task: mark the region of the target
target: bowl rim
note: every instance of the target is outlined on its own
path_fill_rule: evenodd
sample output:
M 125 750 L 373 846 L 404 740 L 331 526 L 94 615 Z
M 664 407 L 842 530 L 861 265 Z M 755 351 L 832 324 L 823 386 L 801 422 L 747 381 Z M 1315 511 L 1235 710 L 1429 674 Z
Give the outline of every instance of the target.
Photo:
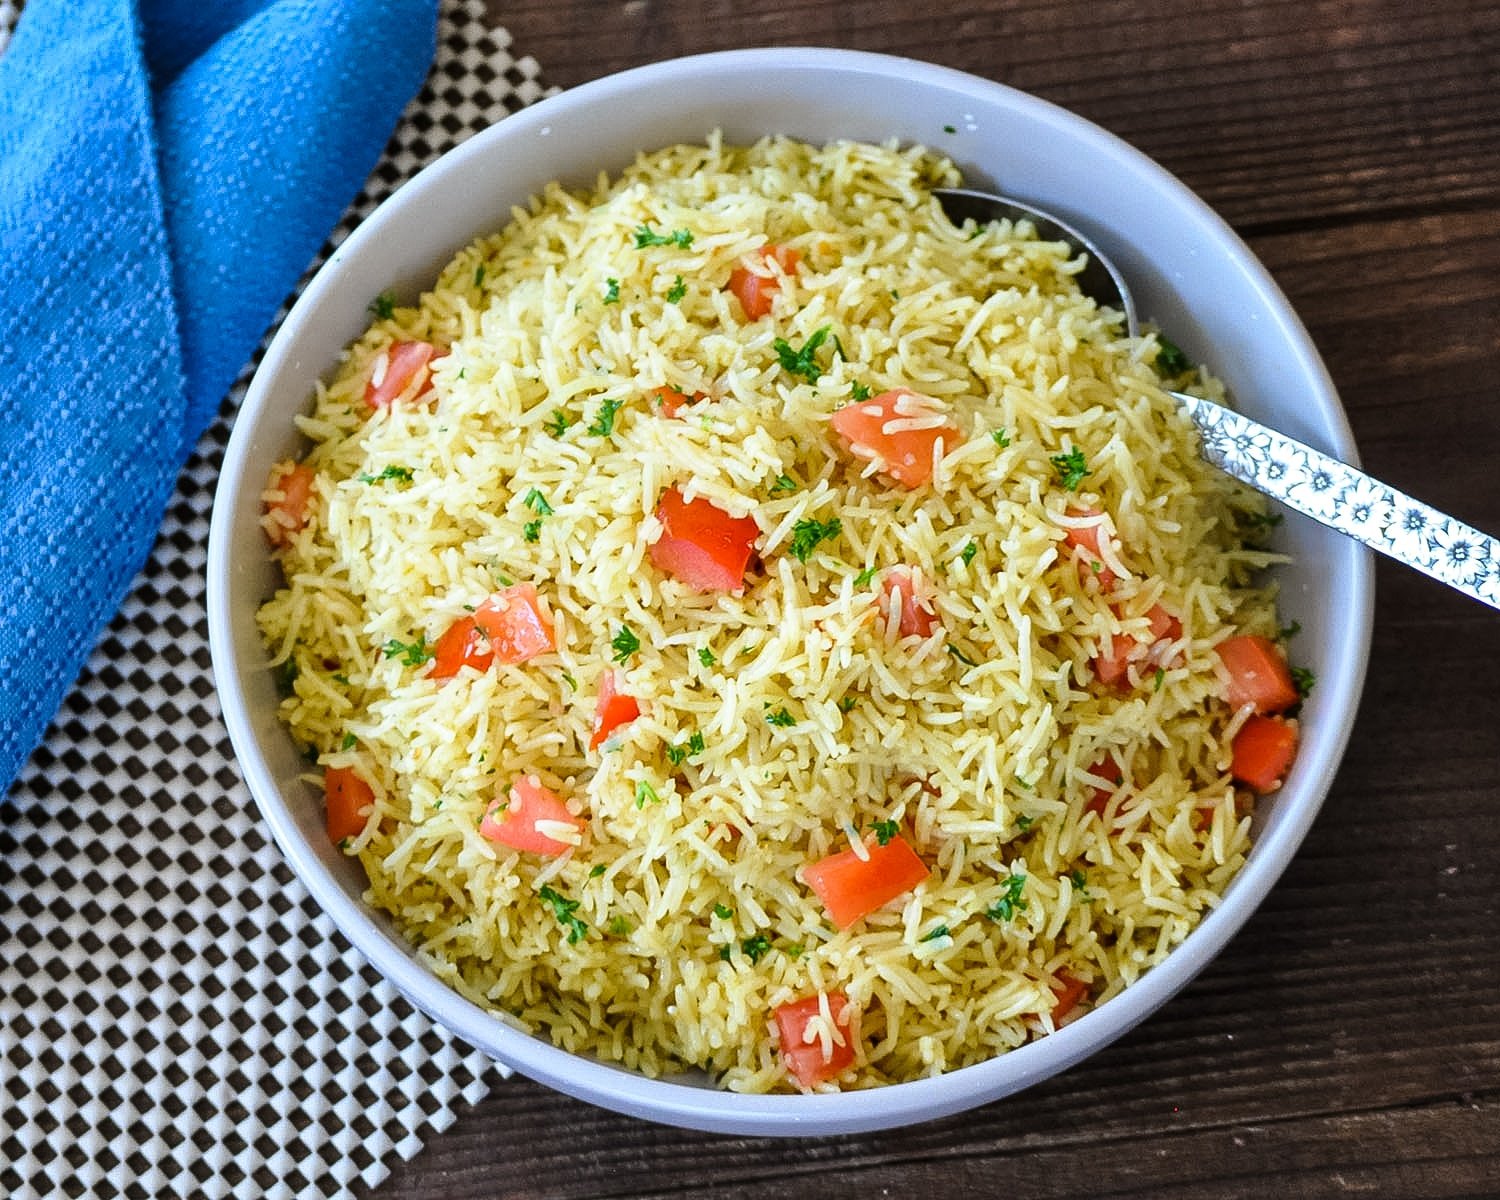
M 277 330 L 248 390 L 224 457 L 211 520 L 206 572 L 212 665 L 225 722 L 243 777 L 294 872 L 335 925 L 403 996 L 459 1038 L 508 1066 L 565 1093 L 631 1115 L 707 1131 L 759 1135 L 818 1135 L 869 1131 L 946 1116 L 1007 1095 L 1059 1073 L 1115 1041 L 1185 987 L 1248 920 L 1292 858 L 1321 806 L 1352 730 L 1367 662 L 1373 613 L 1373 569 L 1371 552 L 1356 546 L 1339 564 L 1351 603 L 1334 629 L 1318 691 L 1325 717 L 1316 736 L 1301 748 L 1300 773 L 1310 780 L 1272 833 L 1258 842 L 1221 901 L 1166 959 L 1117 996 L 1051 1035 L 980 1063 L 931 1077 L 830 1095 L 751 1095 L 657 1079 L 573 1053 L 515 1027 L 464 998 L 392 943 L 364 904 L 348 894 L 302 836 L 250 725 L 230 615 L 232 497 L 240 493 L 257 416 L 288 355 L 289 332 L 338 285 L 338 258 L 378 238 L 395 207 L 412 203 L 500 141 L 535 135 L 559 112 L 617 102 L 643 87 L 668 88 L 720 70 L 839 71 L 891 76 L 1001 104 L 1134 161 L 1210 226 L 1281 324 L 1280 334 L 1297 355 L 1297 373 L 1311 383 L 1318 412 L 1333 430 L 1332 454 L 1357 463 L 1353 438 L 1331 379 L 1298 317 L 1264 267 L 1221 217 L 1154 160 L 1084 117 L 1008 85 L 936 64 L 899 56 L 817 46 L 732 49 L 669 59 L 606 76 L 538 101 L 470 138 L 426 167 L 362 222 L 309 283 Z

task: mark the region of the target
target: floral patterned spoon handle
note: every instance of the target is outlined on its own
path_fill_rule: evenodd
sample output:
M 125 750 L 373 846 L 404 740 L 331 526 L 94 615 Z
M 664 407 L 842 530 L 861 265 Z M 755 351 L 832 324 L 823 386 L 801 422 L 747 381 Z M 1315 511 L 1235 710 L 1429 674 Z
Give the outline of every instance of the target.
M 1201 432 L 1203 457 L 1226 473 L 1318 521 L 1491 606 L 1500 609 L 1500 540 L 1482 533 L 1317 450 L 1210 401 L 1173 392 Z

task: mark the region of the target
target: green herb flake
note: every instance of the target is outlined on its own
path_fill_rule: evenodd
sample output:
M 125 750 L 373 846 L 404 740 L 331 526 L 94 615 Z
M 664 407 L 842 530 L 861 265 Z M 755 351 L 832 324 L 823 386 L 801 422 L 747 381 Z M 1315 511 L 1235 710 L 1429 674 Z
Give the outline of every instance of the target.
M 1069 878 L 1075 889 L 1084 892 L 1087 888 L 1087 877 L 1085 872 L 1079 868 L 1069 872 Z
M 685 297 L 687 289 L 685 284 L 681 275 L 676 275 L 673 286 L 666 292 L 666 299 L 668 303 L 677 304 Z
M 351 732 L 346 732 L 341 742 L 340 749 L 343 751 L 347 751 L 353 748 L 357 744 L 358 738 Z
M 758 934 L 741 942 L 741 949 L 750 960 L 752 964 L 756 963 L 770 951 L 772 947 L 770 938 L 763 934 Z
M 734 910 L 718 902 L 713 909 L 713 915 L 720 919 L 728 919 L 733 916 Z
M 624 916 L 615 916 L 609 921 L 608 932 L 616 936 L 627 936 L 633 932 L 633 926 Z
M 332 680 L 342 685 L 347 686 L 351 686 L 351 681 L 347 674 L 341 673 L 336 673 L 331 676 Z
M 620 300 L 620 280 L 609 276 L 606 280 L 606 289 L 602 301 L 604 305 L 618 304 Z
M 958 131 L 955 126 L 951 124 L 945 124 L 943 127 L 943 132 L 949 134 L 954 134 Z
M 875 567 L 867 567 L 858 572 L 854 581 L 856 587 L 863 587 L 869 584 L 879 569 Z
M 588 878 L 592 879 L 600 877 L 606 872 L 607 868 L 606 864 L 601 863 L 595 865 L 590 869 Z
M 433 651 L 427 647 L 424 636 L 419 636 L 415 642 L 405 643 L 395 639 L 388 640 L 383 647 L 385 659 L 400 658 L 407 666 L 414 667 L 420 666 L 434 657 Z
M 1026 875 L 1019 873 L 1013 873 L 1002 881 L 1005 890 L 999 899 L 985 910 L 985 916 L 990 920 L 997 923 L 1011 920 L 1017 912 L 1027 909 L 1027 902 L 1022 895 L 1026 881 Z
M 999 448 L 1008 448 L 1011 444 L 1011 439 L 1007 430 L 1003 429 L 996 429 L 991 432 L 992 439 Z
M 544 425 L 545 430 L 554 438 L 561 439 L 565 434 L 570 425 L 574 423 L 574 419 L 570 418 L 562 408 L 554 408 L 552 419 Z
M 1030 829 L 1035 822 L 1034 818 L 1023 815 L 1017 818 L 1017 826 L 1019 831 L 1024 833 Z
M 817 351 L 827 339 L 832 328 L 824 325 L 811 335 L 800 350 L 794 350 L 784 338 L 774 339 L 773 345 L 783 369 L 790 374 L 804 378 L 811 383 L 817 383 L 823 372 L 815 357 Z
M 476 289 L 482 287 L 485 278 L 486 268 L 484 264 L 480 264 L 476 269 L 473 280 L 473 285 Z
M 288 697 L 293 694 L 295 681 L 300 673 L 300 668 L 294 659 L 288 658 L 274 669 L 276 686 L 279 694 L 284 697 Z
M 396 299 L 394 293 L 388 289 L 378 294 L 368 307 L 368 311 L 380 320 L 388 320 L 393 317 L 396 306 Z
M 1158 333 L 1157 338 L 1159 347 L 1155 360 L 1155 366 L 1160 373 L 1167 376 L 1177 376 L 1189 371 L 1191 364 L 1184 352 L 1163 334 Z
M 721 960 L 726 962 L 731 961 L 733 949 L 732 945 L 725 945 L 720 947 L 718 953 Z
M 1278 640 L 1287 641 L 1294 637 L 1301 632 L 1301 628 L 1300 622 L 1293 620 L 1290 625 L 1279 628 L 1277 634 Z
M 540 533 L 542 522 L 540 518 L 527 522 L 523 527 L 523 536 L 525 541 L 529 543 L 535 543 L 539 541 Z
M 919 938 L 919 942 L 928 942 L 937 940 L 942 938 L 951 937 L 950 928 L 945 924 L 939 924 L 926 934 Z
M 946 652 L 961 663 L 969 667 L 974 667 L 978 665 L 976 661 L 969 657 L 961 650 L 951 642 L 945 645 Z
M 694 234 L 685 228 L 676 230 L 669 234 L 656 234 L 648 224 L 643 224 L 635 230 L 635 249 L 641 249 L 657 246 L 672 245 L 682 249 L 690 248 L 694 239 Z
M 845 695 L 836 703 L 841 713 L 848 714 L 858 703 L 858 697 L 851 695 Z
M 571 690 L 578 691 L 578 684 L 574 676 L 567 672 L 563 672 L 561 678 L 567 683 Z
M 700 731 L 694 731 L 689 737 L 687 745 L 687 749 L 689 757 L 700 755 L 704 752 L 706 746 L 704 738 Z
M 805 948 L 802 943 L 792 943 L 784 946 L 784 952 L 794 960 L 799 958 L 805 952 Z
M 588 930 L 587 924 L 575 915 L 579 905 L 578 901 L 568 899 L 545 884 L 538 892 L 539 897 L 551 906 L 557 921 L 568 930 L 567 941 L 571 946 L 586 937 Z
M 712 650 L 707 647 L 700 647 L 697 651 L 697 655 L 701 665 L 705 667 L 710 667 L 716 664 L 716 658 Z
M 960 552 L 959 556 L 964 564 L 969 565 L 977 554 L 979 549 L 975 541 L 970 540 L 963 548 Z
M 784 706 L 766 713 L 765 719 L 771 726 L 786 728 L 796 724 L 796 720 Z
M 1291 667 L 1290 673 L 1299 696 L 1304 699 L 1309 695 L 1316 682 L 1316 676 L 1312 670 L 1300 667 Z
M 856 381 L 851 383 L 850 396 L 852 402 L 858 403 L 869 399 L 872 393 L 870 387 Z
M 616 415 L 624 402 L 618 399 L 607 399 L 602 402 L 595 418 L 588 428 L 587 433 L 592 436 L 607 437 L 613 434 Z
M 648 780 L 642 779 L 637 783 L 635 793 L 635 801 L 637 809 L 643 809 L 646 803 L 660 803 L 661 798 L 656 790 Z
M 628 626 L 622 625 L 617 633 L 611 641 L 611 645 L 615 652 L 612 657 L 612 661 L 623 664 L 640 649 L 640 640 Z
M 879 846 L 887 846 L 899 833 L 899 823 L 892 819 L 874 821 L 873 827 Z
M 1082 450 L 1075 447 L 1068 452 L 1051 456 L 1050 461 L 1057 473 L 1064 490 L 1076 492 L 1084 477 L 1091 473 Z
M 385 467 L 377 476 L 361 472 L 356 477 L 357 481 L 368 484 L 372 484 L 392 480 L 403 482 L 411 482 L 414 473 L 412 468 L 401 466 L 390 465 Z
M 533 487 L 528 490 L 523 500 L 524 505 L 541 516 L 553 515 L 554 510 L 540 491 Z
M 790 553 L 800 561 L 806 563 L 814 550 L 821 542 L 837 538 L 843 529 L 839 518 L 833 518 L 826 522 L 821 522 L 811 517 L 798 522 L 793 526 L 792 537 L 789 547 Z
M 770 489 L 772 493 L 797 491 L 798 486 L 797 482 L 786 474 L 779 475 Z

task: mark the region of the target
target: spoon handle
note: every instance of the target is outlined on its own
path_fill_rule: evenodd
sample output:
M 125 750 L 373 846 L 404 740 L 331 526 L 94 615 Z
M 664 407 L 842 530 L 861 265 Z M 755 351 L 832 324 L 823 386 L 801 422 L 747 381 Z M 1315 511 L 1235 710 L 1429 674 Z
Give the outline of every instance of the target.
M 1335 459 L 1213 402 L 1173 392 L 1201 432 L 1203 457 L 1223 471 L 1296 510 L 1494 608 L 1500 609 L 1500 541 L 1440 512 Z

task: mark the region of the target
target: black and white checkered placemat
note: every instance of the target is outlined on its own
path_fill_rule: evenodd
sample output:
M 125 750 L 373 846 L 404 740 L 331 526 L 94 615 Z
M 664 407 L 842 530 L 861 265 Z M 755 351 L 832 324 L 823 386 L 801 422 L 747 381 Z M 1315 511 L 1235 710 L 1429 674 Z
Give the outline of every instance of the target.
M 206 628 L 204 570 L 211 501 L 233 414 L 242 396 L 248 369 L 183 471 L 153 554 L 25 771 L 0 806 L 0 1197 L 332 1197 L 384 1179 L 392 1152 L 410 1158 L 426 1135 L 450 1124 L 460 1101 L 484 1095 L 495 1065 L 414 1011 L 340 936 L 286 867 L 236 771 L 212 686 Z M 442 9 L 437 57 L 426 87 L 409 108 L 375 172 L 324 251 L 332 248 L 385 196 L 442 152 L 544 93 L 535 61 L 511 56 L 507 32 L 489 26 L 482 0 L 448 0 Z M 18 15 L 14 0 L 0 0 L 0 49 Z

